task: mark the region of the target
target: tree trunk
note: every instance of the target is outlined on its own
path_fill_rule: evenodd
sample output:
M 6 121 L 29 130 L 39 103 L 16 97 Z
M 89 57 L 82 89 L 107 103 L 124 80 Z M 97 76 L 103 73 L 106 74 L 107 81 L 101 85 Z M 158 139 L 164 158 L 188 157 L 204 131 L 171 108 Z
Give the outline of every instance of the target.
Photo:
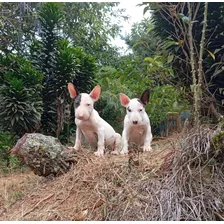
M 204 16 L 203 23 L 202 34 L 200 44 L 199 58 L 198 63 L 198 94 L 199 102 L 201 102 L 202 98 L 202 87 L 204 90 L 204 81 L 203 64 L 203 55 L 204 49 L 205 35 L 207 23 L 207 16 L 208 6 L 208 2 L 205 2 L 204 11 Z M 200 106 L 202 106 L 199 103 L 199 112 L 201 108 Z
M 194 125 L 199 125 L 199 119 L 200 113 L 199 108 L 199 103 L 198 88 L 196 75 L 195 64 L 195 56 L 193 44 L 193 40 L 192 29 L 193 25 L 192 16 L 192 11 L 191 4 L 192 3 L 188 2 L 189 21 L 188 35 L 189 39 L 190 53 L 190 61 L 192 73 L 192 78 L 193 82 L 192 87 L 194 102 L 193 108 L 194 110 Z

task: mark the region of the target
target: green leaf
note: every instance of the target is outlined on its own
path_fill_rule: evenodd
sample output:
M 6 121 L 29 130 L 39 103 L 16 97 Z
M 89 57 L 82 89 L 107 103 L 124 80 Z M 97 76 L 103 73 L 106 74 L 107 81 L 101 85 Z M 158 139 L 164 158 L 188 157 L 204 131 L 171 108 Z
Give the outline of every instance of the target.
M 220 49 L 215 49 L 214 54 L 218 53 L 220 50 L 223 50 L 223 48 L 218 48 Z
M 190 21 L 189 17 L 185 16 L 183 16 L 182 19 L 183 22 L 187 24 L 191 23 L 190 22 Z
M 224 71 L 224 69 L 222 67 L 221 69 L 217 69 L 212 76 L 212 78 L 216 76 L 222 72 Z
M 174 72 L 172 68 L 169 68 L 168 70 L 170 75 L 173 77 L 174 77 Z
M 167 63 L 171 63 L 173 61 L 174 57 L 174 55 L 169 55 L 167 58 Z
M 178 18 L 182 19 L 185 15 L 182 13 L 178 13 L 177 16 Z
M 215 55 L 210 51 L 206 49 L 207 51 L 213 59 L 215 62 Z
M 157 10 L 161 8 L 162 7 L 158 4 L 160 3 L 156 3 L 154 2 L 150 4 L 150 9 L 153 10 Z
M 145 13 L 151 8 L 148 6 L 146 7 L 145 7 L 143 11 L 143 15 L 145 15 Z
M 144 60 L 145 62 L 154 63 L 154 59 L 153 59 L 150 57 L 146 57 Z

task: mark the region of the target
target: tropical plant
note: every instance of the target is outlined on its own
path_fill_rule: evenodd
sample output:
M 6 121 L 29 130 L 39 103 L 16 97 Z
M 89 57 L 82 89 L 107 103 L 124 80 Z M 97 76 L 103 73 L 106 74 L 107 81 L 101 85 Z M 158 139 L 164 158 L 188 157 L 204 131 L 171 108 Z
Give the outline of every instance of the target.
M 35 49 L 37 50 L 36 54 L 32 53 L 34 63 L 44 75 L 43 84 L 43 94 L 42 92 L 43 100 L 43 111 L 41 121 L 41 130 L 45 133 L 55 135 L 57 127 L 57 118 L 56 97 L 55 78 L 56 74 L 57 58 L 58 53 L 57 44 L 58 39 L 59 41 L 59 36 L 58 31 L 60 27 L 61 23 L 63 19 L 63 13 L 59 3 L 45 3 L 42 8 L 39 14 L 39 18 L 41 26 L 41 39 L 39 43 L 35 42 L 35 47 L 32 47 L 32 50 Z
M 44 86 L 43 93 L 43 98 L 44 110 L 41 121 L 41 130 L 46 134 L 56 135 L 58 137 L 63 129 L 64 123 L 70 120 L 66 117 L 65 119 L 65 113 L 70 107 L 70 98 L 67 89 L 67 84 L 72 81 L 77 87 L 79 91 L 88 91 L 92 88 L 94 75 L 96 68 L 96 60 L 90 55 L 85 53 L 83 49 L 78 47 L 74 48 L 69 41 L 62 38 L 61 28 L 60 28 L 63 23 L 64 15 L 60 4 L 56 3 L 45 3 L 40 13 L 40 21 L 42 28 L 40 39 L 33 42 L 31 46 L 31 55 L 33 63 L 41 71 L 44 73 L 43 86 Z
M 68 41 L 64 40 L 59 40 L 57 44 L 58 51 L 56 69 L 55 76 L 54 80 L 55 80 L 56 99 L 57 111 L 57 127 L 56 136 L 59 137 L 60 133 L 63 129 L 64 123 L 69 123 L 69 118 L 65 116 L 65 112 L 66 108 L 69 108 L 70 102 L 70 97 L 67 88 L 67 84 L 72 81 L 80 92 L 89 92 L 93 86 L 93 81 L 95 74 L 96 70 L 96 66 L 95 59 L 91 55 L 87 54 L 80 48 L 74 48 L 70 46 Z
M 0 55 L 1 75 L 0 95 L 1 99 L 0 104 L 0 115 L 1 123 L 0 123 L 2 130 L 7 131 L 13 131 L 20 136 L 27 132 L 31 132 L 37 130 L 39 127 L 42 110 L 42 104 L 41 93 L 42 87 L 41 83 L 43 75 L 34 68 L 30 62 L 25 59 L 19 57 L 14 55 L 9 54 L 6 56 Z

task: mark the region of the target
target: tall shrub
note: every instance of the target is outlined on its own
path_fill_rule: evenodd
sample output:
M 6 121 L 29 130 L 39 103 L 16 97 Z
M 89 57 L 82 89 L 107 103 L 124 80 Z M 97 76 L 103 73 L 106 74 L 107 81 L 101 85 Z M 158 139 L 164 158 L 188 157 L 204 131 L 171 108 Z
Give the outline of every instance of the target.
M 34 131 L 38 129 L 40 124 L 42 109 L 42 102 L 41 95 L 42 87 L 41 83 L 43 75 L 32 66 L 31 62 L 27 61 L 27 60 L 11 54 L 6 55 L 8 56 L 0 55 L 0 77 L 1 81 L 0 88 L 0 120 L 1 120 L 0 124 L 2 131 L 12 131 L 21 136 L 25 133 Z
M 41 33 L 40 40 L 35 40 L 31 47 L 31 55 L 33 63 L 38 69 L 44 73 L 43 86 L 43 102 L 44 108 L 41 120 L 41 129 L 43 133 L 53 135 L 59 137 L 65 123 L 68 122 L 66 112 L 69 108 L 70 100 L 67 89 L 67 83 L 72 82 L 75 84 L 79 91 L 87 91 L 91 89 L 96 68 L 95 60 L 91 55 L 87 54 L 80 48 L 75 48 L 70 44 L 68 40 L 63 39 L 59 36 L 62 34 L 61 25 L 64 17 L 63 12 L 59 3 L 45 3 L 40 13 Z

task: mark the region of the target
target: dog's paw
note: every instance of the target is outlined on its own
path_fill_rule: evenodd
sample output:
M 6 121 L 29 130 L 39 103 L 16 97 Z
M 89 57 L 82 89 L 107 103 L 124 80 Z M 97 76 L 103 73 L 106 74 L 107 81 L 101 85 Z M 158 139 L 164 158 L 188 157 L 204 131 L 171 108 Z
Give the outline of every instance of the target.
M 81 146 L 74 146 L 73 149 L 75 151 L 79 151 L 81 148 Z
M 81 148 L 81 142 L 79 141 L 77 141 L 74 146 L 73 150 L 75 151 L 79 151 Z
M 67 149 L 73 151 L 74 149 L 74 147 L 68 146 Z
M 143 152 L 147 152 L 152 150 L 151 145 L 147 145 L 143 147 Z
M 99 151 L 94 152 L 95 156 L 99 157 L 103 157 L 104 156 L 104 152 L 102 151 L 97 150 Z
M 120 153 L 121 155 L 128 154 L 128 149 L 127 148 L 123 148 L 121 152 Z

